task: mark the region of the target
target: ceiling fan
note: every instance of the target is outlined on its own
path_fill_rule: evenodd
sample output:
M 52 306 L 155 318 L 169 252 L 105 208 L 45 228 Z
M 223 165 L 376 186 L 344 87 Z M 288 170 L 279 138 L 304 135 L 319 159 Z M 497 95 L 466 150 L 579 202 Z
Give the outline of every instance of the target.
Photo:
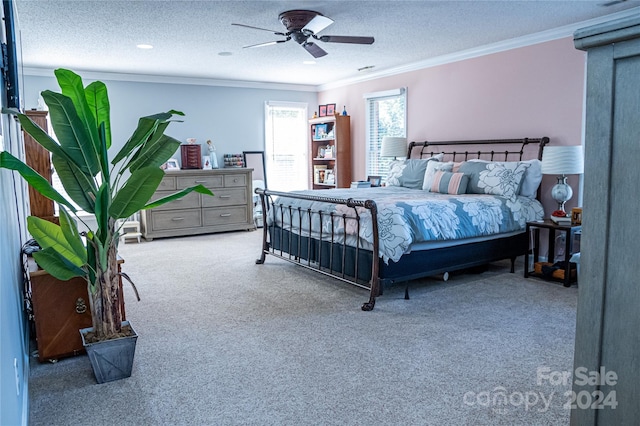
M 371 44 L 375 41 L 373 37 L 318 35 L 318 33 L 326 28 L 335 21 L 317 12 L 308 10 L 292 10 L 283 12 L 279 15 L 279 19 L 288 32 L 282 32 L 236 23 L 232 23 L 232 25 L 272 32 L 274 34 L 286 38 L 278 40 L 246 46 L 243 48 L 251 48 L 267 46 L 286 42 L 293 39 L 312 55 L 313 57 L 318 58 L 328 54 L 309 38 L 325 42 L 359 44 Z

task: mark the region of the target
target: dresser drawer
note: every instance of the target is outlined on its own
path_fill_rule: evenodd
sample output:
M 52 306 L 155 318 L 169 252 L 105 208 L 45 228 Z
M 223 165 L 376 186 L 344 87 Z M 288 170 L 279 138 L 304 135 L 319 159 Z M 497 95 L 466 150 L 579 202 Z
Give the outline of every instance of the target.
M 232 174 L 228 175 L 224 175 L 224 186 L 227 187 L 246 187 L 247 183 L 246 174 Z
M 201 209 L 194 209 L 192 210 L 182 210 L 160 211 L 152 211 L 151 216 L 152 226 L 154 231 L 173 229 L 177 229 L 198 227 L 202 226 Z
M 175 191 L 176 189 L 176 177 L 172 176 L 165 176 L 161 181 L 157 189 L 159 191 Z
M 201 208 L 200 196 L 197 192 L 192 192 L 179 199 L 166 204 L 160 206 L 153 209 L 155 211 L 160 211 L 181 209 L 196 208 Z M 173 191 L 158 191 L 152 196 L 151 201 L 154 201 L 174 193 Z
M 247 206 L 235 206 L 237 207 L 221 208 L 209 208 L 203 209 L 203 218 L 204 226 L 231 224 L 247 222 Z
M 202 207 L 213 207 L 237 205 L 246 205 L 247 203 L 246 188 L 239 188 L 235 189 L 218 189 L 214 191 L 214 197 L 203 195 L 202 200 Z
M 214 189 L 223 187 L 223 176 L 186 176 L 177 178 L 177 189 L 181 190 L 190 187 L 200 184 L 208 188 Z

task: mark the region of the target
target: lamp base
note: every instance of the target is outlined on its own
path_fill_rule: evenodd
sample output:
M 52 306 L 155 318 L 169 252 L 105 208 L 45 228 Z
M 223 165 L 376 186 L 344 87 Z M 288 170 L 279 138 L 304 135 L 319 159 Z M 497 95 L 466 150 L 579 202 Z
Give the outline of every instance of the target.
M 565 202 L 572 198 L 573 193 L 572 189 L 567 183 L 565 174 L 557 177 L 557 184 L 552 187 L 551 194 L 552 198 L 558 203 L 558 209 L 552 214 L 555 216 L 559 216 L 561 211 L 564 216 L 568 216 L 565 210 Z

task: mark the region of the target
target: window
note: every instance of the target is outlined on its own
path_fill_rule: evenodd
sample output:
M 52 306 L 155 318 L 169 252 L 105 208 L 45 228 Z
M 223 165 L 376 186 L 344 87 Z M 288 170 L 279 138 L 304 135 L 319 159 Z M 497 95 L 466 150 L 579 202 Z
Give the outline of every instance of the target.
M 269 189 L 284 191 L 308 189 L 308 163 L 307 158 L 308 144 L 307 107 L 307 103 L 276 102 L 268 101 L 265 106 L 265 140 L 266 168 L 269 185 Z
M 380 157 L 381 142 L 383 137 L 387 136 L 400 137 L 406 137 L 406 87 L 394 90 L 365 94 L 366 110 L 366 153 L 367 163 L 366 165 L 367 175 L 381 176 L 385 180 L 388 171 L 389 165 L 393 158 Z

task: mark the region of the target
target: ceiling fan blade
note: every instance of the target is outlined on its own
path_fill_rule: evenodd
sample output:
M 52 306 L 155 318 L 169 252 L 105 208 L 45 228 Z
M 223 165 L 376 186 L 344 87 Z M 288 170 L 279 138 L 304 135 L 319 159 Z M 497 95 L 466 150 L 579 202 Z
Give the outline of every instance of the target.
M 309 32 L 313 34 L 316 34 L 326 28 L 334 22 L 333 20 L 325 16 L 321 15 L 316 15 L 313 19 L 306 24 L 302 29 L 303 32 Z
M 312 42 L 308 42 L 301 45 L 315 58 L 323 57 L 323 56 L 327 55 L 327 52 L 314 43 Z
M 320 37 L 313 37 L 319 40 L 325 42 L 343 43 L 358 44 L 374 44 L 374 37 L 345 36 L 337 36 L 325 35 Z
M 276 31 L 258 27 L 246 25 L 244 24 L 232 23 L 231 25 L 237 26 L 254 29 L 271 32 L 272 33 L 276 35 L 281 35 L 285 36 L 286 34 Z
M 283 40 L 279 40 L 267 42 L 251 45 L 243 46 L 243 48 L 252 48 L 268 46 L 286 42 L 286 41 L 290 40 L 290 36 L 289 38 Z

